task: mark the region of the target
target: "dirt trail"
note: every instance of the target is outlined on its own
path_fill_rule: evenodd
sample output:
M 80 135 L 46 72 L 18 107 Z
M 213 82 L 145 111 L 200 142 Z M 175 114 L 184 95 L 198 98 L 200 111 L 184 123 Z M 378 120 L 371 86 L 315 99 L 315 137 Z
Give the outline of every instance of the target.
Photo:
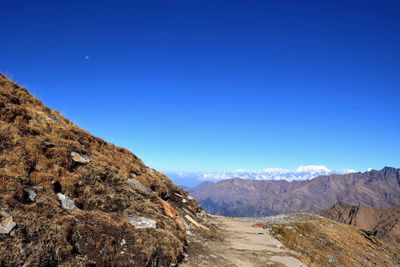
M 213 217 L 214 222 L 221 230 L 221 239 L 213 240 L 205 240 L 198 237 L 192 237 L 189 242 L 189 254 L 188 261 L 180 266 L 186 267 L 197 266 L 210 266 L 223 267 L 227 266 L 244 267 L 274 266 L 305 267 L 306 265 L 296 258 L 296 253 L 285 248 L 280 241 L 276 240 L 263 229 L 252 226 L 258 221 L 254 220 L 220 217 Z

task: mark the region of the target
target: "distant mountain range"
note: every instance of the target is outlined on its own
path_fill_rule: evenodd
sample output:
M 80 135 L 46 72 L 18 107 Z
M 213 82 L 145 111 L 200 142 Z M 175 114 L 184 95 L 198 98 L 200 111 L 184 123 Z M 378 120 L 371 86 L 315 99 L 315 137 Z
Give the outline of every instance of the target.
M 191 193 L 209 213 L 229 216 L 264 216 L 303 211 L 313 212 L 329 208 L 339 201 L 352 205 L 363 205 L 380 209 L 385 208 L 390 208 L 400 203 L 400 169 L 386 167 L 379 171 L 374 170 L 362 173 L 336 174 L 321 176 L 308 180 L 301 181 L 269 180 L 229 179 L 214 183 L 206 182 L 190 190 Z
M 352 169 L 340 170 L 332 170 L 322 165 L 307 165 L 309 166 L 300 165 L 297 169 L 293 170 L 282 168 L 271 168 L 271 167 L 258 171 L 255 170 L 251 171 L 239 170 L 228 172 L 221 171 L 219 172 L 167 172 L 166 174 L 177 184 L 187 188 L 193 187 L 205 182 L 217 182 L 223 180 L 237 178 L 253 180 L 279 180 L 294 181 L 301 180 L 299 181 L 308 180 L 320 176 L 326 175 L 351 173 L 356 171 Z

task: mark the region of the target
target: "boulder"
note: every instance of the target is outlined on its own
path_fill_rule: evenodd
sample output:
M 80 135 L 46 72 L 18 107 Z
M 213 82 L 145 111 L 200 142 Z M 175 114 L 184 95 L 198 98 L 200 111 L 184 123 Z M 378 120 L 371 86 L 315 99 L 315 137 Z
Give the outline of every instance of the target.
M 73 151 L 70 155 L 71 155 L 73 161 L 78 163 L 85 164 L 90 163 L 90 158 L 88 156 L 82 155 L 78 153 Z
M 178 193 L 174 193 L 175 195 L 181 198 L 182 203 L 185 203 L 183 204 L 187 203 L 187 201 L 184 197 L 183 195 L 182 197 L 182 195 Z
M 49 141 L 45 141 L 47 142 L 44 142 L 44 146 L 50 148 L 52 148 L 57 146 L 58 145 L 54 143 Z
M 135 190 L 145 195 L 149 195 L 151 191 L 152 190 L 144 186 L 141 182 L 134 178 L 132 178 L 127 180 L 128 185 L 134 190 Z
M 134 227 L 139 229 L 144 228 L 156 228 L 156 221 L 148 218 L 135 216 L 128 216 L 128 220 L 129 224 L 133 225 Z
M 58 197 L 61 203 L 63 208 L 71 210 L 78 209 L 75 205 L 73 201 L 67 196 L 61 193 L 57 193 L 57 197 Z
M 16 224 L 13 220 L 12 216 L 10 216 L 6 214 L 2 214 L 2 216 L 0 219 L 0 234 L 9 234 L 11 231 L 16 225 Z

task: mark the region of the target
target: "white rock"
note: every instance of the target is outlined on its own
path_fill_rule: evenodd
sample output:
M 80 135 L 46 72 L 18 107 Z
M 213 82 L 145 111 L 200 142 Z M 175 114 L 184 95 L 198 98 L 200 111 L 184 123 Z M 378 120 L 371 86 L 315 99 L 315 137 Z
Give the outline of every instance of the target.
M 205 226 L 204 226 L 196 221 L 191 217 L 189 215 L 185 215 L 185 217 L 186 219 L 197 227 L 200 228 L 207 230 L 209 230 L 209 228 Z
M 90 158 L 88 156 L 82 155 L 76 152 L 71 152 L 71 156 L 73 160 L 73 161 L 84 164 L 90 163 Z
M 191 217 L 189 215 L 185 215 L 185 217 L 186 219 L 197 227 L 199 228 L 200 226 L 200 224 Z
M 187 230 L 185 231 L 186 235 L 191 236 L 193 236 L 193 233 L 189 230 Z
M 128 222 L 136 228 L 156 228 L 156 221 L 148 218 L 142 217 L 132 216 L 128 216 Z
M 0 234 L 9 234 L 11 231 L 16 225 L 16 224 L 13 220 L 12 216 L 5 215 L 1 220 L 0 223 Z
M 37 195 L 34 191 L 30 190 L 29 189 L 28 194 L 29 200 L 33 202 L 36 200 Z
M 182 210 L 187 213 L 190 214 L 192 213 L 188 210 L 186 208 L 182 207 Z
M 181 198 L 185 198 L 180 194 L 178 193 L 174 193 L 175 195 Z
M 182 201 L 181 199 L 182 203 L 187 203 L 187 201 L 184 197 L 183 195 L 182 197 L 182 195 L 178 193 L 174 193 L 174 194 L 182 199 Z
M 332 255 L 328 255 L 328 261 L 329 263 L 333 263 L 335 261 L 333 256 Z
M 78 209 L 75 205 L 73 201 L 67 196 L 61 193 L 57 193 L 57 197 L 58 197 L 61 203 L 63 208 L 72 210 L 77 209 Z

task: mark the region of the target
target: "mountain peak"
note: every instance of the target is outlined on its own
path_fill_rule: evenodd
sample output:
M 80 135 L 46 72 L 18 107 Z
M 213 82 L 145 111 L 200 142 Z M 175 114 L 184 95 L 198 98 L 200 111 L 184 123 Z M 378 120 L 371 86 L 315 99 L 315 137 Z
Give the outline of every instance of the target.
M 237 182 L 220 182 L 196 187 L 191 189 L 191 193 L 197 198 L 205 209 L 216 214 L 230 216 L 266 216 L 294 212 L 313 212 L 330 207 L 338 201 L 355 206 L 360 204 L 377 208 L 388 208 L 400 203 L 400 169 L 386 167 L 379 171 L 366 172 L 362 173 L 336 174 L 325 176 L 319 176 L 310 180 L 302 181 L 248 180 L 233 180 Z

